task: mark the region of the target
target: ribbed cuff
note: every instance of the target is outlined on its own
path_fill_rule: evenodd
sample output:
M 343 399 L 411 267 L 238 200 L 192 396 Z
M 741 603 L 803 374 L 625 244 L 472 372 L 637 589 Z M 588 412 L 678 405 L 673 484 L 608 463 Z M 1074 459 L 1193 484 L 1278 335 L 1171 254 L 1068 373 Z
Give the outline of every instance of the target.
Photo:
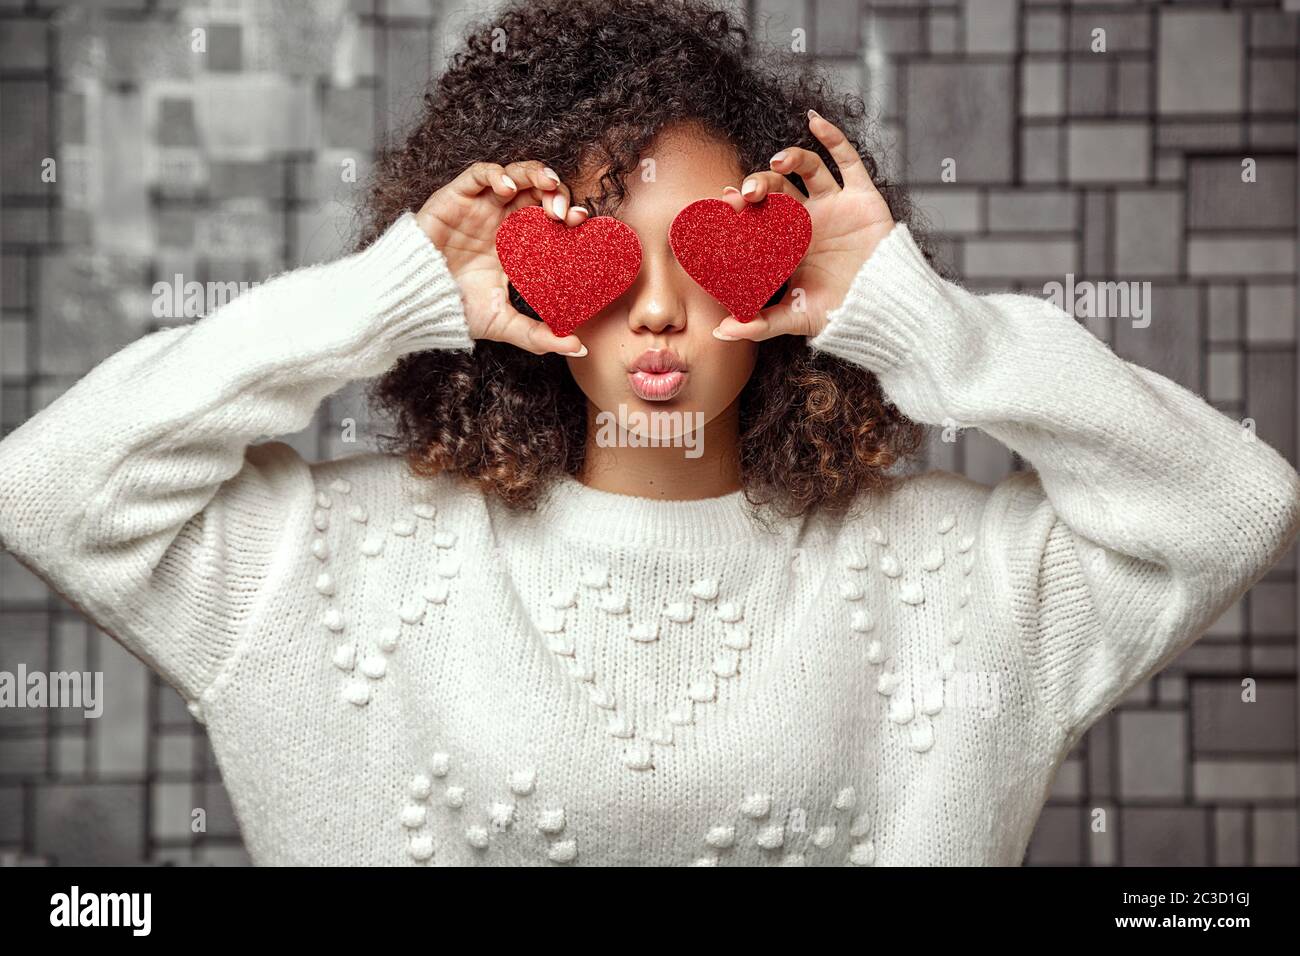
M 374 243 L 351 258 L 351 278 L 368 297 L 367 308 L 381 330 L 385 357 L 394 358 L 406 353 L 431 349 L 470 350 L 474 344 L 467 325 L 459 290 L 442 254 L 418 225 L 413 213 L 403 213 Z
M 827 324 L 820 333 L 809 341 L 809 346 L 878 372 L 885 372 L 906 364 L 916 349 L 916 343 L 927 321 L 931 322 L 944 306 L 945 282 L 931 267 L 914 241 L 906 224 L 897 223 L 858 271 L 842 303 L 827 316 Z

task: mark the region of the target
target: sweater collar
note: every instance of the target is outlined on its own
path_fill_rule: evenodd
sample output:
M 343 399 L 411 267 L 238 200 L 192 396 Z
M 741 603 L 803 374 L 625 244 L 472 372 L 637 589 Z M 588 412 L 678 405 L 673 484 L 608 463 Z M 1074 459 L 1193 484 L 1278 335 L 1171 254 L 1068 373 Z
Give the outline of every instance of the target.
M 733 545 L 745 540 L 768 539 L 788 526 L 775 512 L 753 508 L 741 490 L 715 497 L 690 500 L 669 500 L 622 494 L 591 488 L 571 475 L 565 475 L 554 482 L 538 505 L 536 521 L 552 534 L 616 546 L 690 549 Z

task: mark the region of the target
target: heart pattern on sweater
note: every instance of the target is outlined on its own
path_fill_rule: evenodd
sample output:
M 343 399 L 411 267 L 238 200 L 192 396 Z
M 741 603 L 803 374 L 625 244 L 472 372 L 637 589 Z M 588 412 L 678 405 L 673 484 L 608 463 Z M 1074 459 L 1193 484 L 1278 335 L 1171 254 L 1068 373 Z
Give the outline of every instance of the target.
M 336 583 L 331 571 L 332 553 L 325 535 L 332 520 L 346 521 L 367 528 L 358 550 L 366 558 L 378 558 L 384 551 L 390 537 L 413 538 L 421 525 L 434 525 L 437 508 L 430 502 L 416 502 L 411 507 L 411 518 L 396 518 L 386 530 L 372 527 L 369 514 L 361 504 L 335 508 L 333 495 L 345 497 L 351 494 L 351 484 L 343 479 L 334 479 L 327 490 L 317 489 L 312 525 L 317 534 L 309 547 L 322 567 L 313 585 L 326 604 L 320 620 L 328 634 L 337 640 L 330 659 L 343 678 L 342 698 L 358 708 L 369 703 L 378 684 L 389 673 L 389 661 L 407 631 L 420 625 L 431 607 L 446 605 L 453 582 L 461 571 L 461 557 L 454 549 L 458 538 L 454 531 L 434 528 L 432 542 L 440 555 L 435 564 L 435 576 L 413 597 L 403 602 L 371 644 L 352 636 L 354 624 L 336 599 Z
M 448 751 L 438 750 L 408 778 L 405 802 L 396 818 L 406 837 L 407 855 L 417 865 L 429 864 L 445 847 L 435 846 L 436 816 L 460 827 L 464 843 L 476 855 L 490 854 L 494 847 L 507 847 L 515 852 L 540 852 L 549 863 L 568 865 L 578 861 L 580 838 L 571 825 L 565 806 L 546 798 L 537 771 L 531 767 L 509 773 L 504 787 L 473 795 L 462 783 L 457 762 Z M 691 861 L 692 866 L 747 865 L 777 861 L 781 866 L 802 866 L 820 862 L 862 866 L 874 865 L 877 853 L 873 811 L 856 787 L 845 784 L 820 809 L 785 805 L 766 792 L 750 792 L 701 834 L 702 852 Z
M 809 815 L 802 807 L 791 807 L 782 812 L 774 812 L 774 802 L 768 793 L 752 793 L 742 799 L 733 817 L 709 828 L 704 835 L 705 851 L 693 861 L 692 866 L 718 866 L 726 862 L 749 863 L 742 851 L 751 844 L 766 855 L 781 851 L 780 866 L 808 866 L 809 856 L 817 856 L 833 851 L 843 835 L 847 844 L 847 864 L 855 866 L 870 866 L 876 862 L 872 815 L 853 786 L 845 786 L 835 795 L 829 807 L 816 814 L 816 820 L 808 820 Z
M 571 618 L 582 606 L 614 618 L 628 617 L 624 627 L 627 642 L 648 646 L 660 641 L 665 624 L 657 619 L 632 621 L 628 593 L 614 582 L 605 565 L 589 565 L 578 572 L 579 587 L 559 587 L 552 591 L 536 619 L 547 648 L 560 662 L 568 674 L 582 685 L 592 706 L 603 713 L 608 735 L 623 742 L 623 765 L 639 772 L 654 768 L 655 748 L 675 745 L 677 729 L 695 723 L 701 710 L 716 702 L 726 683 L 739 676 L 744 653 L 752 646 L 741 603 L 722 599 L 719 580 L 706 577 L 694 579 L 686 594 L 662 607 L 661 616 L 670 624 L 692 624 L 707 614 L 723 632 L 708 668 L 686 679 L 676 704 L 663 713 L 654 707 L 647 726 L 639 726 L 630 706 L 621 701 L 600 677 L 567 631 Z
M 607 734 L 623 743 L 622 763 L 637 772 L 654 768 L 656 748 L 675 746 L 678 728 L 691 725 L 741 672 L 744 658 L 753 641 L 740 603 L 726 599 L 716 577 L 697 576 L 677 599 L 664 603 L 655 618 L 634 620 L 627 590 L 612 579 L 608 566 L 589 563 L 577 573 L 577 585 L 553 588 L 535 621 L 547 648 L 583 688 L 591 705 L 603 714 Z M 368 527 L 370 518 L 361 504 L 335 508 L 332 494 L 318 489 L 312 519 L 315 535 L 310 549 L 323 566 L 313 585 L 326 604 L 320 623 L 336 640 L 330 660 L 343 675 L 342 697 L 356 707 L 364 707 L 385 675 L 405 629 L 420 626 L 430 608 L 446 604 L 461 564 L 454 531 L 435 527 L 436 507 L 423 501 L 411 505 L 411 518 L 396 518 L 385 531 Z M 955 655 L 970 623 L 971 586 L 965 579 L 973 572 L 975 538 L 968 534 L 952 534 L 958 521 L 952 513 L 942 516 L 935 530 L 940 542 L 920 556 L 920 573 L 908 572 L 890 548 L 886 535 L 877 526 L 867 529 L 865 547 L 850 547 L 844 555 L 838 595 L 850 606 L 850 630 L 867 639 L 866 661 L 877 669 L 876 691 L 888 699 L 887 721 L 905 731 L 909 748 L 919 754 L 933 749 L 936 718 L 944 708 L 949 683 L 957 673 Z M 624 633 L 629 645 L 654 646 L 669 629 L 708 621 L 722 630 L 708 666 L 685 679 L 676 703 L 666 708 L 619 700 L 612 687 L 597 674 L 568 631 L 571 617 L 584 607 L 612 619 L 625 618 Z M 325 536 L 332 517 L 368 528 L 358 550 L 367 558 L 381 555 L 389 538 L 413 538 L 421 525 L 431 525 L 433 546 L 441 551 L 433 580 L 397 608 L 394 620 L 368 645 L 349 637 L 350 621 L 334 600 L 337 585 L 330 571 L 330 548 Z M 884 590 L 909 608 L 925 605 L 927 581 L 948 564 L 959 565 L 963 579 L 958 598 L 960 613 L 945 629 L 950 649 L 940 654 L 935 666 L 922 675 L 901 672 L 879 636 L 872 636 L 877 621 L 865 601 L 864 575 L 876 571 L 884 578 Z M 334 495 L 348 496 L 349 482 L 336 478 L 328 488 Z
M 517 846 L 536 841 L 534 835 L 542 837 L 546 860 L 558 864 L 571 864 L 578 858 L 578 839 L 566 831 L 567 821 L 564 807 L 540 800 L 536 770 L 528 768 L 511 773 L 503 791 L 496 791 L 487 801 L 477 800 L 463 786 L 456 784 L 456 768 L 449 752 L 439 751 L 432 754 L 428 764 L 413 775 L 407 787 L 409 801 L 399 814 L 399 822 L 408 835 L 408 854 L 416 864 L 426 864 L 434 857 L 435 849 L 430 814 L 441 811 L 450 815 L 462 826 L 465 843 L 478 853 L 486 853 L 495 843 L 526 835 L 534 840 L 515 840 Z
M 866 531 L 866 545 L 875 551 L 875 559 L 865 550 L 851 547 L 843 561 L 844 576 L 840 584 L 840 597 L 851 605 L 850 628 L 856 634 L 868 636 L 866 656 L 869 665 L 879 668 L 876 683 L 877 692 L 888 699 L 887 720 L 906 731 L 908 748 L 917 753 L 929 753 L 935 742 L 934 718 L 943 710 L 951 681 L 957 674 L 956 649 L 966 634 L 970 618 L 971 587 L 966 578 L 974 571 L 974 536 L 952 534 L 957 525 L 957 515 L 949 513 L 941 517 L 935 529 L 941 542 L 926 551 L 920 559 L 921 574 L 909 573 L 890 548 L 887 535 L 876 525 Z M 881 638 L 873 635 L 876 618 L 860 604 L 866 592 L 860 578 L 874 569 L 885 579 L 885 593 L 893 593 L 902 604 L 917 608 L 926 602 L 926 581 L 950 561 L 959 565 L 963 579 L 958 597 L 959 613 L 947 628 L 946 637 L 952 648 L 940 654 L 934 668 L 919 676 L 901 673 Z

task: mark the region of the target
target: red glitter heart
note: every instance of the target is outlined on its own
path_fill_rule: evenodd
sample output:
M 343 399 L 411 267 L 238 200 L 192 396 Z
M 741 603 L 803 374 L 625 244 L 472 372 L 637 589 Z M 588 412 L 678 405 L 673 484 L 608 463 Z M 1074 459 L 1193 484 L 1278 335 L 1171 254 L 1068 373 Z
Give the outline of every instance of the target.
M 610 216 L 596 216 L 573 228 L 548 217 L 540 206 L 527 206 L 512 213 L 499 225 L 494 244 L 504 271 L 523 298 L 557 336 L 565 336 L 613 302 L 633 283 L 639 271 L 642 252 L 637 234 L 624 223 Z
M 722 199 L 703 199 L 687 205 L 675 218 L 668 237 L 676 258 L 687 274 L 742 322 L 751 321 L 770 298 L 791 275 L 807 251 L 812 235 L 811 217 L 800 201 L 784 193 L 771 193 L 758 203 L 749 203 L 738 213 Z

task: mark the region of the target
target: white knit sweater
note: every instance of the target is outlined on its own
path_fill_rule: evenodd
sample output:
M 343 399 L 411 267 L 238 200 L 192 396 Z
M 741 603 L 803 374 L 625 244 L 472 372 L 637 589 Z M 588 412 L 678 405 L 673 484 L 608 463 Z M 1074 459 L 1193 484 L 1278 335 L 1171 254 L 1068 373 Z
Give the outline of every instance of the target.
M 516 514 L 450 476 L 419 482 L 396 459 L 371 453 L 310 465 L 283 442 L 251 443 L 304 428 L 323 397 L 415 350 L 471 347 L 454 279 L 408 213 L 364 253 L 275 277 L 191 326 L 153 333 L 119 352 L 0 444 L 0 538 L 11 551 L 174 685 L 206 724 L 252 858 L 259 864 L 1019 864 L 1059 763 L 1088 726 L 1194 639 L 1288 548 L 1300 520 L 1300 478 L 1276 452 L 1177 384 L 1122 360 L 1057 307 L 1027 295 L 974 295 L 936 276 L 900 224 L 870 257 L 826 329 L 808 344 L 873 370 L 901 411 L 921 422 L 982 428 L 1035 466 L 990 488 L 946 472 L 908 478 L 890 493 L 866 495 L 850 517 L 752 523 L 741 492 L 701 501 L 663 501 L 613 494 L 564 479 L 537 513 Z

